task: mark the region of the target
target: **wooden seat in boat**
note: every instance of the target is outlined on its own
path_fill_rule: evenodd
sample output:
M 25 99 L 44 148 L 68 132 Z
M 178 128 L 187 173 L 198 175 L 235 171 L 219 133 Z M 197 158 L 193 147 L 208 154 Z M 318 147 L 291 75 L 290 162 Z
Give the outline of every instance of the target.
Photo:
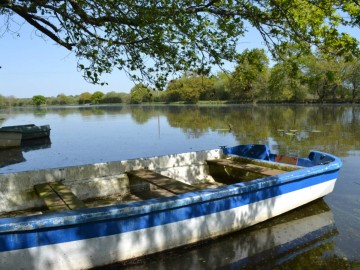
M 147 182 L 174 194 L 180 194 L 193 191 L 199 190 L 200 189 L 190 185 L 189 185 L 179 181 L 160 174 L 150 170 L 144 169 L 138 169 L 140 170 L 135 170 L 127 172 L 128 178 L 129 176 L 130 181 L 135 180 L 142 180 Z
M 44 183 L 33 186 L 36 192 L 44 201 L 46 205 L 50 211 L 55 211 L 70 210 L 77 209 L 86 208 L 86 205 L 73 194 L 71 190 L 60 182 L 51 182 L 47 183 Z

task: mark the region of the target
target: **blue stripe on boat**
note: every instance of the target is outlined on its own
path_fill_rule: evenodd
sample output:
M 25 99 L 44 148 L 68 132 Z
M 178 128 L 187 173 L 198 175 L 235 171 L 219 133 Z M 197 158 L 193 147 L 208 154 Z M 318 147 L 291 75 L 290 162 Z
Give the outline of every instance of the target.
M 74 211 L 67 211 L 37 216 L 0 219 L 0 252 L 74 241 L 104 236 L 108 236 L 157 226 L 185 220 L 227 210 L 260 201 L 335 179 L 341 165 L 340 161 L 331 165 L 315 166 L 318 168 L 308 168 L 273 177 L 269 177 L 245 183 L 239 183 L 234 185 L 184 194 L 172 197 L 151 200 L 144 202 L 127 203 L 122 205 Z M 319 175 L 319 169 L 323 174 Z

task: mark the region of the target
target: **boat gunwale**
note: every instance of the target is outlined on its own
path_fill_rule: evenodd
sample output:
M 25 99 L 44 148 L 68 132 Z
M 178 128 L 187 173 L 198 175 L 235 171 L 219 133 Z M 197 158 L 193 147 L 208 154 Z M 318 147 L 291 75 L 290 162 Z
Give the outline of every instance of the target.
M 26 125 L 22 125 L 4 126 L 0 127 L 0 132 L 4 133 L 5 132 L 9 132 L 18 133 L 22 134 L 21 141 L 31 140 L 39 138 L 48 137 L 50 136 L 50 132 L 51 130 L 50 125 L 40 125 L 40 126 L 33 124 L 24 124 Z
M 98 222 L 106 220 L 122 219 L 147 214 L 156 211 L 160 211 L 183 207 L 195 204 L 222 199 L 224 198 L 247 193 L 275 186 L 279 186 L 291 182 L 300 181 L 303 179 L 332 172 L 338 171 L 342 164 L 341 160 L 333 155 L 318 151 L 311 151 L 310 153 L 325 155 L 334 160 L 326 164 L 316 165 L 312 167 L 303 167 L 297 170 L 289 171 L 279 175 L 261 178 L 246 182 L 240 182 L 230 185 L 190 192 L 169 197 L 159 198 L 136 202 L 123 203 L 115 205 L 75 210 L 71 210 L 23 217 L 21 216 L 17 217 L 3 218 L 0 219 L 0 234 L 6 233 L 30 231 L 55 227 L 60 227 L 92 222 Z M 276 164 L 280 164 L 277 162 L 259 160 L 262 162 Z

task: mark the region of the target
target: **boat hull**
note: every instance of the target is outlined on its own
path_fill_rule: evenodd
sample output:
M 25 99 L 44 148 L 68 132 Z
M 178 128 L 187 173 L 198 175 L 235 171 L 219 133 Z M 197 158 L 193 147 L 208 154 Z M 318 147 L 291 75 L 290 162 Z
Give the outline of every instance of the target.
M 22 136 L 22 134 L 18 132 L 1 132 L 0 130 L 0 148 L 5 148 L 20 147 Z
M 336 178 L 321 183 L 262 200 L 249 203 L 252 197 L 260 196 L 257 191 L 246 195 L 234 196 L 226 199 L 199 204 L 180 209 L 173 209 L 150 215 L 144 215 L 90 224 L 80 224 L 75 226 L 59 228 L 36 233 L 29 242 L 15 250 L 0 252 L 0 259 L 2 266 L 6 269 L 84 269 L 130 259 L 163 251 L 177 247 L 194 243 L 242 229 L 286 212 L 328 194 L 333 190 Z M 9 242 L 8 237 L 15 238 L 24 236 L 19 234 L 12 234 L 5 237 L 0 237 L 1 241 Z M 233 208 L 225 209 L 231 204 L 235 204 Z M 191 217 L 197 213 L 202 213 L 195 217 Z M 294 189 L 290 186 L 282 188 Z M 269 189 L 269 193 L 276 192 Z M 298 201 L 293 198 L 300 198 Z M 211 209 L 205 212 L 204 209 Z
M 18 132 L 22 133 L 22 140 L 29 140 L 41 138 L 48 138 L 50 135 L 50 127 L 49 125 L 37 126 L 33 124 L 29 124 L 27 125 L 7 126 L 2 127 L 1 126 L 0 131 L 5 131 Z
M 252 181 L 186 193 L 174 196 L 118 205 L 45 214 L 40 216 L 0 219 L 0 264 L 6 269 L 84 269 L 109 264 L 159 252 L 194 243 L 236 231 L 269 219 L 329 194 L 333 190 L 341 163 L 337 162 L 289 172 L 276 176 L 270 176 Z M 171 168 L 170 159 L 165 163 Z M 174 160 L 180 160 L 178 155 Z M 135 162 L 139 167 L 139 162 Z

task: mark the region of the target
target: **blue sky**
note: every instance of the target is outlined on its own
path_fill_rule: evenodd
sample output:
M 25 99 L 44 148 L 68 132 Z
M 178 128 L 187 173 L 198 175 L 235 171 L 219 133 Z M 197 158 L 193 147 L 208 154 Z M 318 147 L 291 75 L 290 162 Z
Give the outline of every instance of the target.
M 56 96 L 62 93 L 66 95 L 77 95 L 87 91 L 91 93 L 97 91 L 101 91 L 105 93 L 112 91 L 129 93 L 134 84 L 125 73 L 117 70 L 111 74 L 101 77 L 109 84 L 105 86 L 95 85 L 86 82 L 82 76 L 82 72 L 77 72 L 77 60 L 74 54 L 62 47 L 56 44 L 50 39 L 45 40 L 38 36 L 33 27 L 25 23 L 17 34 L 13 34 L 0 32 L 0 74 L 0 95 L 7 96 L 14 96 L 18 98 L 28 98 L 35 95 Z M 263 47 L 259 33 L 250 32 L 242 41 L 238 46 L 243 49 L 246 48 Z M 0 25 L 4 21 L 0 15 Z
M 108 82 L 107 86 L 94 85 L 86 82 L 82 76 L 82 72 L 77 72 L 77 60 L 74 54 L 62 47 L 55 44 L 51 39 L 45 40 L 38 36 L 31 26 L 24 25 L 17 36 L 6 32 L 0 39 L 0 72 L 0 94 L 4 96 L 8 96 L 12 95 L 19 98 L 27 97 L 31 97 L 35 95 L 55 96 L 61 93 L 68 95 L 72 95 L 79 94 L 86 91 L 90 92 L 101 91 L 105 93 L 112 91 L 123 92 L 129 92 L 134 85 L 123 72 L 115 71 L 113 74 L 102 77 Z M 0 23 L 2 22 L 0 15 Z

